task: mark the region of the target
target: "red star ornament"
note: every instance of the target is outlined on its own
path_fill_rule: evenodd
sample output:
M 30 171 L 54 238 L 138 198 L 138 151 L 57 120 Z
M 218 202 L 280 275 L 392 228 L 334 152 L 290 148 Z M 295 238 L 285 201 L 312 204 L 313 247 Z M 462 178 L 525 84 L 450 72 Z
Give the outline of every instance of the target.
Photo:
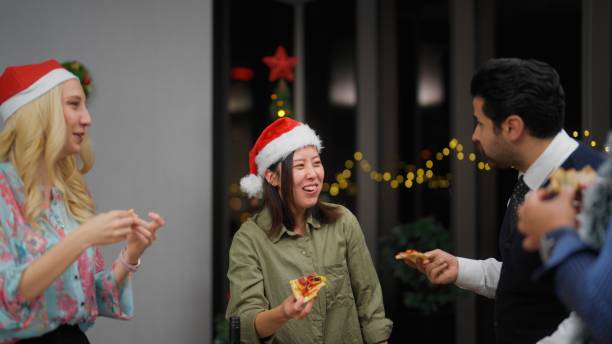
M 293 81 L 294 77 L 293 72 L 293 68 L 297 62 L 297 58 L 293 56 L 288 56 L 284 47 L 280 45 L 276 50 L 274 56 L 267 56 L 263 58 L 263 61 L 270 69 L 269 81 L 274 81 L 280 79 L 284 79 L 289 81 Z

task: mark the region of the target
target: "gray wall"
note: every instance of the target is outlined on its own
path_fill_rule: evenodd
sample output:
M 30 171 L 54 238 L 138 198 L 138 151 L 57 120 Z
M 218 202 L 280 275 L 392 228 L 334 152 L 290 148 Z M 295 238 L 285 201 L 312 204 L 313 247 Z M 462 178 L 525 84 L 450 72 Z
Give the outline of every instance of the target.
M 87 178 L 100 212 L 117 208 L 134 208 L 142 215 L 151 209 L 160 212 L 168 222 L 155 245 L 145 253 L 141 270 L 134 276 L 136 317 L 128 322 L 99 318 L 95 327 L 87 333 L 93 343 L 207 343 L 211 335 L 212 259 L 211 237 L 212 77 L 212 0 L 184 0 L 176 1 L 146 0 L 114 1 L 53 1 L 11 0 L 2 2 L 0 14 L 0 68 L 13 64 L 33 63 L 52 57 L 62 60 L 77 59 L 85 63 L 92 73 L 95 88 L 89 104 L 93 119 L 92 136 L 97 160 L 94 169 Z M 118 247 L 103 248 L 108 264 L 118 251 Z

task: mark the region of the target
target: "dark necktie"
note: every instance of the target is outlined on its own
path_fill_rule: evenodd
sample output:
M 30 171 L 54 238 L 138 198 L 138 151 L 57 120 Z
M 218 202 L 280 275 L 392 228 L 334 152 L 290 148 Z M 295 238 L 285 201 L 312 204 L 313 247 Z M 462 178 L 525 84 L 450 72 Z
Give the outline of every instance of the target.
M 522 174 L 518 180 L 514 187 L 510 200 L 508 204 L 508 209 L 510 212 L 511 219 L 510 228 L 513 234 L 516 228 L 517 220 L 517 211 L 519 206 L 523 203 L 525 196 L 530 190 L 530 189 L 524 181 Z
M 524 199 L 525 195 L 530 189 L 525 183 L 522 176 L 520 176 L 512 191 L 504 217 L 500 233 L 499 242 L 499 249 L 503 260 L 510 249 L 511 249 L 514 237 L 517 232 L 516 228 L 517 220 L 516 211 Z

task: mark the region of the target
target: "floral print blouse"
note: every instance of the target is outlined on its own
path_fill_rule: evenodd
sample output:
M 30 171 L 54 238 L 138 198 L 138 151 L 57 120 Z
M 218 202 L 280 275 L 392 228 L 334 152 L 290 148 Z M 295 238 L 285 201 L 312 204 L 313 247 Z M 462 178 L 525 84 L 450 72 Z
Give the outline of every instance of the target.
M 22 206 L 25 199 L 23 183 L 10 162 L 0 162 L 0 219 L 2 227 L 0 231 L 0 344 L 12 344 L 21 339 L 40 336 L 55 329 L 62 324 L 78 325 L 83 331 L 91 327 L 98 315 L 128 320 L 133 314 L 133 300 L 131 283 L 129 276 L 118 286 L 111 268 L 105 268 L 103 257 L 97 247 L 91 247 L 85 250 L 75 262 L 39 296 L 31 302 L 27 302 L 18 290 L 22 273 L 30 263 L 50 249 L 66 236 L 78 228 L 79 224 L 68 212 L 63 202 L 61 191 L 55 187 L 51 189 L 52 199 L 49 208 L 45 209 L 37 221 L 39 228 L 35 229 L 25 222 Z

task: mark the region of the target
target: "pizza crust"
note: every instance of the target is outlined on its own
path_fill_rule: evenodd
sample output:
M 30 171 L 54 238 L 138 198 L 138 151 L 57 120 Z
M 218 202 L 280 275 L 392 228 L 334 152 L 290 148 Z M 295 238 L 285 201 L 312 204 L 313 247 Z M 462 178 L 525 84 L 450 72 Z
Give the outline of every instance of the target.
M 427 259 L 428 257 L 423 253 L 416 250 L 410 249 L 408 249 L 408 250 L 400 252 L 396 254 L 395 259 L 397 260 L 410 259 L 414 261 L 418 259 Z

